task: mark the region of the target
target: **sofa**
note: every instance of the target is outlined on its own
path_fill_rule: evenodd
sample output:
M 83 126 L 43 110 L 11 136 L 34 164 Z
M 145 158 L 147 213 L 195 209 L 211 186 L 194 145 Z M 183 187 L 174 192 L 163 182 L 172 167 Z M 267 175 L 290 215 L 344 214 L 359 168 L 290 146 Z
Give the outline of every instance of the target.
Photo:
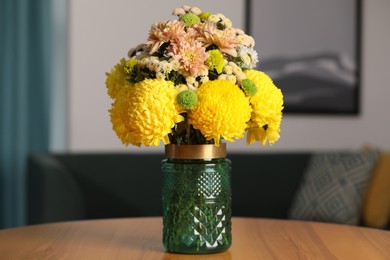
M 312 152 L 236 153 L 229 153 L 228 157 L 232 162 L 231 184 L 232 188 L 232 216 L 307 220 L 332 222 L 344 224 L 352 224 L 387 229 L 390 212 L 390 153 L 376 151 L 328 151 L 324 152 Z M 37 153 L 29 155 L 27 171 L 27 224 L 34 224 L 74 220 L 108 218 L 151 216 L 162 216 L 161 196 L 162 178 L 161 165 L 164 155 L 155 153 L 70 153 L 64 154 Z M 338 192 L 333 190 L 324 195 L 319 193 L 327 185 L 333 189 L 336 185 L 350 190 L 346 197 L 346 204 L 340 204 L 340 197 L 330 203 L 320 201 Z M 326 176 L 330 173 L 339 178 L 346 171 L 348 175 L 338 184 L 330 183 Z M 330 217 L 321 210 L 326 203 L 340 215 L 335 218 Z M 350 205 L 354 204 L 354 208 L 348 213 L 349 217 L 339 217 Z M 358 171 L 350 165 L 359 164 Z M 365 171 L 364 175 L 356 172 Z M 319 187 L 312 188 L 319 183 Z M 314 175 L 317 179 L 313 180 Z

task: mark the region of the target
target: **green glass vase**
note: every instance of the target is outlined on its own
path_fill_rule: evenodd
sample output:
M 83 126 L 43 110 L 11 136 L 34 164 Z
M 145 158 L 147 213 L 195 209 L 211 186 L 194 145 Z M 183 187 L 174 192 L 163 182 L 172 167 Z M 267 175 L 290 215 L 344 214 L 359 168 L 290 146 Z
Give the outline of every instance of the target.
M 209 154 L 203 152 L 206 147 L 202 145 L 196 147 L 191 145 L 181 145 L 180 149 L 190 149 L 189 156 L 183 155 L 183 153 L 176 151 L 168 156 L 168 158 L 162 161 L 163 181 L 162 197 L 163 205 L 163 245 L 168 252 L 188 254 L 202 254 L 222 252 L 226 250 L 230 247 L 232 238 L 231 233 L 231 161 L 225 158 L 213 158 L 222 156 L 224 150 L 226 156 L 226 146 L 218 147 L 209 147 L 206 149 L 217 150 Z M 198 153 L 197 149 L 203 151 Z

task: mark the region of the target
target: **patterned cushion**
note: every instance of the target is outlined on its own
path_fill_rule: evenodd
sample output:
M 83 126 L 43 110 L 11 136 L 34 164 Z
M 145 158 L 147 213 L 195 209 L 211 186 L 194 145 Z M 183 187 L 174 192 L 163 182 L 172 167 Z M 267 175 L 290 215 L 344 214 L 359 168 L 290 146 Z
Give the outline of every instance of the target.
M 314 154 L 311 159 L 304 175 L 303 180 L 296 194 L 289 212 L 289 218 L 295 219 L 330 222 L 357 225 L 360 220 L 360 214 L 363 194 L 369 182 L 373 168 L 379 156 L 377 151 L 366 151 L 364 152 L 331 152 Z

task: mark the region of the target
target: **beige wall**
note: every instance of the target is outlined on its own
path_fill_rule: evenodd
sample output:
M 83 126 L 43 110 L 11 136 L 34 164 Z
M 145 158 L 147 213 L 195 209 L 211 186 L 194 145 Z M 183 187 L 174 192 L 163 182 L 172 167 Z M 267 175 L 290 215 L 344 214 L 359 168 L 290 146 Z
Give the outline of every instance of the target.
M 126 55 L 128 49 L 146 40 L 148 30 L 153 22 L 166 20 L 175 18 L 170 15 L 173 8 L 184 4 L 195 5 L 205 10 L 223 13 L 232 20 L 235 27 L 243 28 L 244 24 L 243 0 L 221 1 L 194 1 L 171 0 L 162 2 L 149 0 L 137 1 L 120 0 L 104 1 L 70 0 L 70 53 L 69 134 L 69 150 L 74 151 L 159 151 L 163 148 L 138 148 L 134 147 L 124 148 L 111 129 L 107 110 L 111 102 L 106 93 L 105 86 L 105 73 L 122 57 Z M 390 149 L 390 74 L 388 70 L 390 66 L 390 35 L 388 31 L 390 24 L 390 1 L 386 0 L 363 1 L 363 59 L 361 112 L 360 116 L 285 116 L 282 125 L 282 139 L 272 147 L 272 151 L 289 150 L 336 149 L 357 148 L 365 144 L 375 145 L 384 149 Z M 229 145 L 229 150 L 266 151 L 270 150 L 254 146 L 246 147 L 245 142 L 241 140 Z M 257 46 L 259 52 L 262 46 Z

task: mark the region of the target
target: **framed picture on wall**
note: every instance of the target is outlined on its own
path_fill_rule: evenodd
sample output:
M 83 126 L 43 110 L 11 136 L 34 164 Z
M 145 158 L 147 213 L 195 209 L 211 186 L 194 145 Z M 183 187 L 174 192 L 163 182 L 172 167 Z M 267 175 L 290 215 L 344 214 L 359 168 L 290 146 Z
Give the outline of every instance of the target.
M 289 0 L 246 0 L 247 32 L 255 38 L 256 44 L 255 48 L 259 55 L 258 69 L 270 75 L 276 85 L 282 90 L 285 101 L 284 113 L 307 114 L 346 114 L 355 115 L 359 113 L 360 63 L 361 0 Z

